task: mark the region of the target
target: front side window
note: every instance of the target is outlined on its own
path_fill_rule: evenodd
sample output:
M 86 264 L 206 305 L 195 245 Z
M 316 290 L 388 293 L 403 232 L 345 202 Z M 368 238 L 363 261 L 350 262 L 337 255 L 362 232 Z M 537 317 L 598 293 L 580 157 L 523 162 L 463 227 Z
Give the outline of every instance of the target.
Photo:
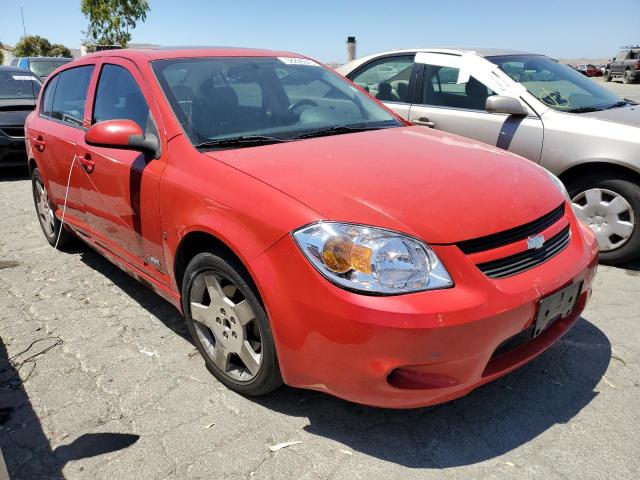
M 57 83 L 55 90 L 50 113 L 50 117 L 64 122 L 74 126 L 82 126 L 83 122 L 84 109 L 86 101 L 87 92 L 94 66 L 90 65 L 67 69 L 57 75 Z
M 619 53 L 616 58 L 616 61 L 623 61 L 627 59 L 629 51 L 623 51 Z
M 414 55 L 405 55 L 403 56 L 396 56 L 380 59 L 372 62 L 357 71 L 352 77 L 352 81 L 360 86 L 376 98 L 382 101 L 401 102 L 408 103 L 408 87 L 410 82 L 412 69 L 414 62 Z
M 422 104 L 427 105 L 485 111 L 486 99 L 495 93 L 471 75 L 467 82 L 458 83 L 460 69 L 451 67 L 432 65 L 425 65 L 422 95 Z
M 488 60 L 497 65 L 514 80 L 522 85 L 533 95 L 550 108 L 560 111 L 579 113 L 606 109 L 626 104 L 620 97 L 573 69 L 540 55 L 515 55 L 507 56 L 486 57 Z
M 401 122 L 356 88 L 337 74 L 309 60 L 296 58 L 252 57 L 239 58 L 222 57 L 218 58 L 186 58 L 154 61 L 152 65 L 159 82 L 174 112 L 193 144 L 201 146 L 229 139 L 251 137 L 251 141 L 268 138 L 274 141 L 286 141 L 315 135 L 344 133 L 348 131 L 400 126 Z
M 101 71 L 97 86 L 92 119 L 92 123 L 108 120 L 125 119 L 131 120 L 137 123 L 143 131 L 147 131 L 147 124 L 149 117 L 149 107 L 136 81 L 128 70 L 120 66 L 111 64 L 105 64 Z
M 41 83 L 27 71 L 23 72 L 16 70 L 0 70 L 0 99 L 35 99 L 37 96 L 41 87 Z

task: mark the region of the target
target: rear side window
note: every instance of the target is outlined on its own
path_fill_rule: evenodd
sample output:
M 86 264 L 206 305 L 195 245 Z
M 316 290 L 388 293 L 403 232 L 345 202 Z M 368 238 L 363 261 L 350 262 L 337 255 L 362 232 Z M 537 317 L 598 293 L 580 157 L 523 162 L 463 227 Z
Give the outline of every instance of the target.
M 143 95 L 136 81 L 128 70 L 118 65 L 105 64 L 102 69 L 99 80 L 94 105 L 92 123 L 108 120 L 128 119 L 137 123 L 145 132 L 149 115 L 149 108 Z
M 46 116 L 51 117 L 52 113 L 53 105 L 53 101 L 57 84 L 58 83 L 59 75 L 57 75 L 50 80 L 45 88 L 42 98 L 40 111 L 42 115 Z
M 43 101 L 44 110 L 43 114 L 52 118 L 74 126 L 82 126 L 84 109 L 86 100 L 88 87 L 94 67 L 91 65 L 68 69 L 58 74 L 54 80 L 48 84 Z M 49 110 L 47 103 L 49 94 L 53 94 L 53 99 L 50 103 L 51 106 Z
M 408 102 L 408 88 L 410 81 L 415 55 L 406 55 L 404 56 L 396 56 L 379 59 L 372 62 L 357 71 L 355 75 L 351 77 L 352 81 L 360 86 L 381 101 L 402 102 Z

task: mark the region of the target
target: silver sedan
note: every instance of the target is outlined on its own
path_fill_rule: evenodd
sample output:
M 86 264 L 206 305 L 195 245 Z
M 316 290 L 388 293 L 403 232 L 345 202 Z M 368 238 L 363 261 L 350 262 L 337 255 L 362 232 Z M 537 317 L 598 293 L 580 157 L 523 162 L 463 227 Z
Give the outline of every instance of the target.
M 593 230 L 598 238 L 601 260 L 606 263 L 621 264 L 640 257 L 640 107 L 635 102 L 621 98 L 572 69 L 545 56 L 504 50 L 412 49 L 386 52 L 355 60 L 336 69 L 401 115 L 414 123 L 475 139 L 511 151 L 540 164 L 558 176 L 566 186 L 576 212 Z

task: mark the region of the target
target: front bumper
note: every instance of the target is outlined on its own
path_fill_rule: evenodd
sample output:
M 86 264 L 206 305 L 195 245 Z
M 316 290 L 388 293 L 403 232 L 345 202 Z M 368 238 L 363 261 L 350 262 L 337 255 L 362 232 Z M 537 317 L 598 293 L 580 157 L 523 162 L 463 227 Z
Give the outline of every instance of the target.
M 0 130 L 0 167 L 23 166 L 27 164 L 27 159 L 25 143 L 25 139 L 20 137 L 12 137 L 4 135 Z
M 320 390 L 351 401 L 382 407 L 409 408 L 441 403 L 464 395 L 479 386 L 511 371 L 534 358 L 558 340 L 578 319 L 587 301 L 597 266 L 597 245 L 591 232 L 571 215 L 569 221 L 573 239 L 562 252 L 539 266 L 508 278 L 494 280 L 487 277 L 454 245 L 432 246 L 449 271 L 456 284 L 453 288 L 396 296 L 365 296 L 340 289 L 323 278 L 303 256 L 290 236 L 286 236 L 249 264 L 270 317 L 281 370 L 286 383 L 293 386 Z M 508 339 L 532 326 L 539 299 L 575 282 L 582 282 L 579 300 L 569 316 L 553 324 L 539 336 L 504 354 L 494 355 L 496 349 Z

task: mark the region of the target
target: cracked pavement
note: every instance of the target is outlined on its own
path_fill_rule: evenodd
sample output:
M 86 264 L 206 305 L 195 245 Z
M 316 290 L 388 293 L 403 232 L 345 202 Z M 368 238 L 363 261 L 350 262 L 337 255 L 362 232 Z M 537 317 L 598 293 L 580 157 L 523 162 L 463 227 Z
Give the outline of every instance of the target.
M 176 309 L 85 246 L 55 254 L 41 233 L 32 202 L 29 180 L 23 170 L 0 171 L 0 443 L 12 480 L 57 478 L 78 479 L 181 478 L 252 479 L 293 478 L 380 479 L 469 478 L 638 478 L 640 466 L 640 263 L 623 268 L 600 267 L 595 283 L 594 294 L 580 322 L 553 348 L 525 367 L 454 402 L 431 408 L 399 411 L 370 408 L 338 400 L 321 393 L 284 387 L 266 398 L 245 398 L 226 389 L 208 373 Z M 23 365 L 19 373 L 24 382 L 4 381 L 13 373 L 6 361 L 37 340 L 57 336 L 64 342 Z M 17 362 L 56 343 L 52 338 L 34 344 Z M 289 440 L 303 442 L 271 453 L 269 447 Z

